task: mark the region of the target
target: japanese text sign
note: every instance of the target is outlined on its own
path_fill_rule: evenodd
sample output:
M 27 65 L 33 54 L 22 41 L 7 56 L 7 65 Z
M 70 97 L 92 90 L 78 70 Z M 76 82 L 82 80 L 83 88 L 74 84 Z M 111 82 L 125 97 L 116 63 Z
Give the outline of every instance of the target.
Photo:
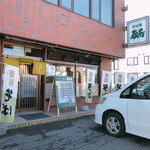
M 55 79 L 56 90 L 57 106 L 58 108 L 71 107 L 75 107 L 76 105 L 75 89 L 74 88 L 74 81 L 73 77 L 69 76 L 56 76 Z
M 149 43 L 149 17 L 147 16 L 145 17 L 144 17 L 137 19 L 127 22 L 127 40 L 128 46 L 136 45 L 140 44 Z
M 115 75 L 115 91 L 116 91 L 122 88 L 124 85 L 125 73 L 123 72 L 116 72 Z
M 130 83 L 134 81 L 138 76 L 133 74 L 129 74 L 127 83 Z
M 95 83 L 95 70 L 89 69 L 87 69 L 87 84 L 86 93 L 86 97 L 85 102 L 90 103 L 92 103 L 92 99 L 93 87 Z
M 112 75 L 111 72 L 107 71 L 103 71 L 102 77 L 101 90 L 101 96 L 100 94 L 101 97 L 106 94 L 109 93 L 110 89 Z
M 17 96 L 18 88 L 18 83 L 19 69 L 20 68 L 9 65 L 5 65 L 4 80 L 3 84 L 2 97 L 1 107 L 0 120 L 1 118 L 0 122 L 4 122 L 9 123 L 14 121 L 15 109 Z

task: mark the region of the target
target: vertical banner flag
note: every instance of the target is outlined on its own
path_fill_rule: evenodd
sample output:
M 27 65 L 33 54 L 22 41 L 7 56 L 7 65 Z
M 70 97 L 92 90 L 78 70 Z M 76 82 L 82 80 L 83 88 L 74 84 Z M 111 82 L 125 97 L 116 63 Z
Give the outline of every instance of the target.
M 101 97 L 106 94 L 109 93 L 110 89 L 111 81 L 111 74 L 112 76 L 111 72 L 107 71 L 104 71 L 103 69 L 102 80 L 101 89 L 101 93 L 100 97 Z
M 126 83 L 129 83 L 135 80 L 138 76 L 133 74 L 129 74 L 128 78 L 128 82 Z
M 87 82 L 86 93 L 86 97 L 85 102 L 90 103 L 92 103 L 92 99 L 93 87 L 95 83 L 95 70 L 89 69 L 87 69 Z
M 3 86 L 2 94 L 1 109 L 0 116 L 1 118 L 0 122 L 10 123 L 14 121 L 15 109 L 17 96 L 18 88 L 18 83 L 19 69 L 20 68 L 9 65 L 5 65 L 4 79 Z
M 116 91 L 122 88 L 124 85 L 125 73 L 123 72 L 116 72 L 115 75 L 115 87 L 114 91 Z

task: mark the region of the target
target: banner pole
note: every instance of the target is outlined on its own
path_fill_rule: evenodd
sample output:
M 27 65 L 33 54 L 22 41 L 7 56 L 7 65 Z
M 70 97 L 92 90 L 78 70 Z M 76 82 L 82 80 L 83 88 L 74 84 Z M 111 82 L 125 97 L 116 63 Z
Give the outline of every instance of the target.
M 77 114 L 77 106 L 75 106 L 75 110 Z
M 59 117 L 60 115 L 59 108 L 57 108 L 57 111 Z

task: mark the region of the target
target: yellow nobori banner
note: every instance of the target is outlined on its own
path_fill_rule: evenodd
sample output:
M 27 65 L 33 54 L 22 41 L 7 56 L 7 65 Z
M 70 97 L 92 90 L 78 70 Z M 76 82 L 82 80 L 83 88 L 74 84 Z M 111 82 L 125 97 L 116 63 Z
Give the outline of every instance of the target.
M 46 75 L 46 62 L 44 62 L 34 61 L 33 64 L 33 73 L 32 71 L 33 74 L 42 75 Z

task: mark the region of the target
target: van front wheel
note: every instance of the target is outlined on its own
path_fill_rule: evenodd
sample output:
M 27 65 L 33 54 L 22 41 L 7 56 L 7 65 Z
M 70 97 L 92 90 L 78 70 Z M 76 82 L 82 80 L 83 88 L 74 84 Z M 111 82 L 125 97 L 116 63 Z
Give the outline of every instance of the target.
M 124 135 L 125 131 L 125 128 L 124 121 L 121 115 L 117 113 L 113 112 L 115 113 L 111 113 L 107 114 L 105 118 L 104 119 L 104 125 L 105 129 L 107 132 L 109 134 L 116 137 L 120 137 Z

